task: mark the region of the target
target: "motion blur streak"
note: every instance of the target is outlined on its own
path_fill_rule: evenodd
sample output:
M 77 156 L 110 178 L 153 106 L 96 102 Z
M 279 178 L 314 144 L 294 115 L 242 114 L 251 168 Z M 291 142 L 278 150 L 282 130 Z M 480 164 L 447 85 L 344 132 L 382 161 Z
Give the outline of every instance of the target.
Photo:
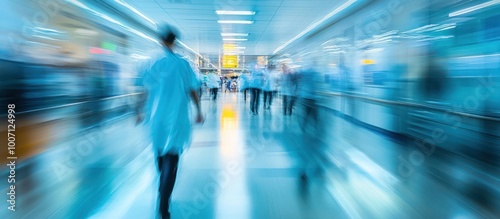
M 147 125 L 136 125 L 135 109 L 143 96 L 141 69 L 163 52 L 156 28 L 166 22 L 181 31 L 175 52 L 189 61 L 199 79 L 202 110 L 206 118 L 204 125 L 193 125 L 192 146 L 181 158 L 170 211 L 173 218 L 496 218 L 500 215 L 500 40 L 500 0 L 248 0 L 243 1 L 225 0 L 0 0 L 0 132 L 1 148 L 0 187 L 3 193 L 0 218 L 158 218 L 158 168 Z M 238 21 L 245 24 L 226 24 L 227 21 Z

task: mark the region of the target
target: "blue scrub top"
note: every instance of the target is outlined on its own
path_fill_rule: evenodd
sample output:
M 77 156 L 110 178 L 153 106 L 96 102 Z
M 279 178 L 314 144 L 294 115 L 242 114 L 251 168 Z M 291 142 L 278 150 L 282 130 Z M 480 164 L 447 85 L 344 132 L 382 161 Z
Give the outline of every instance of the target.
M 196 75 L 188 62 L 167 48 L 164 53 L 146 65 L 143 72 L 142 83 L 144 87 L 148 92 L 148 99 L 146 107 L 146 125 L 150 128 L 153 145 L 158 155 L 163 155 L 167 153 L 181 154 L 190 145 L 192 128 L 191 129 L 189 96 L 190 90 L 198 89 L 199 84 Z

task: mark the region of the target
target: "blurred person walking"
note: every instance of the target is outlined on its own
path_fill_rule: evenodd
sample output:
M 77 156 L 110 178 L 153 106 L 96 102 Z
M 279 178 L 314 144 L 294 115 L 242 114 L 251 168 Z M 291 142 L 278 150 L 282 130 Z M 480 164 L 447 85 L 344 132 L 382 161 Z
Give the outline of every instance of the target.
M 281 92 L 283 99 L 283 113 L 286 117 L 286 115 L 292 116 L 292 110 L 295 102 L 298 89 L 298 79 L 296 74 L 291 71 L 285 63 L 284 62 L 281 66 L 283 75 L 282 76 L 282 81 Z
M 348 94 L 341 97 L 340 107 L 340 111 L 344 114 L 349 115 L 356 115 L 356 109 L 355 102 L 352 96 L 354 93 L 356 87 L 354 81 L 353 72 L 348 66 L 345 55 L 341 55 L 339 59 L 339 65 L 338 63 L 339 73 L 340 77 L 339 86 L 341 93 Z
M 210 93 L 213 101 L 214 99 L 214 102 L 217 98 L 218 92 L 219 85 L 220 87 L 221 80 L 219 76 L 213 72 L 211 72 L 208 77 L 208 86 L 210 89 Z
M 238 87 L 240 92 L 243 92 L 244 100 L 246 102 L 247 97 L 248 83 L 249 85 L 248 78 L 248 72 L 247 74 L 244 70 L 238 79 Z
M 309 65 L 302 69 L 299 73 L 299 93 L 302 104 L 304 108 L 303 122 L 301 126 L 302 130 L 306 130 L 310 126 L 318 131 L 318 121 L 319 123 L 318 112 L 317 97 L 316 93 L 317 85 L 317 76 L 320 74 L 316 70 L 314 65 Z
M 324 135 L 323 127 L 319 118 L 319 107 L 317 103 L 318 99 L 317 91 L 318 87 L 318 79 L 319 73 L 316 69 L 316 62 L 312 61 L 310 63 L 306 63 L 302 69 L 297 73 L 298 83 L 298 93 L 300 98 L 300 102 L 303 107 L 303 121 L 300 125 L 302 132 L 302 141 L 301 154 L 303 165 L 303 169 L 299 176 L 303 183 L 316 176 L 321 176 L 323 173 L 323 167 L 326 162 L 328 162 L 325 153 L 325 149 L 327 146 L 323 140 Z
M 231 92 L 231 88 L 232 80 L 231 78 L 228 78 L 225 85 L 226 85 L 226 93 L 227 91 Z
M 277 88 L 277 80 L 275 72 L 275 66 L 271 65 L 270 65 L 268 71 L 266 75 L 263 89 L 264 93 L 264 109 L 270 109 L 272 102 L 273 96 L 275 95 Z
M 264 73 L 263 70 L 259 69 L 259 65 L 255 65 L 254 68 L 251 73 L 251 78 L 249 86 L 250 88 L 251 94 L 250 107 L 252 115 L 258 115 L 258 111 L 260 98 L 260 94 L 262 89 L 264 77 Z
M 157 59 L 153 59 L 142 72 L 143 75 L 142 80 L 144 91 L 136 110 L 138 125 L 146 118 L 146 124 L 150 127 L 154 151 L 157 159 L 157 163 L 160 174 L 159 191 L 159 207 L 162 218 L 165 219 L 170 218 L 169 207 L 178 169 L 179 157 L 190 144 L 191 134 L 190 109 L 189 98 L 195 103 L 197 112 L 196 123 L 202 123 L 204 119 L 201 112 L 199 99 L 197 93 L 199 84 L 196 75 L 188 62 L 173 52 L 174 42 L 178 35 L 176 30 L 171 27 L 165 27 L 160 33 L 160 39 L 164 47 L 164 51 Z
M 438 57 L 435 51 L 429 51 L 427 57 L 427 63 L 424 69 L 423 68 L 421 87 L 424 98 L 431 101 L 440 102 L 446 93 L 447 89 L 446 83 L 447 77 L 447 70 L 443 67 L 445 62 L 443 58 Z
M 204 83 L 203 76 L 200 72 L 199 69 L 195 69 L 196 76 L 199 84 L 198 93 L 200 101 L 201 101 L 203 93 Z

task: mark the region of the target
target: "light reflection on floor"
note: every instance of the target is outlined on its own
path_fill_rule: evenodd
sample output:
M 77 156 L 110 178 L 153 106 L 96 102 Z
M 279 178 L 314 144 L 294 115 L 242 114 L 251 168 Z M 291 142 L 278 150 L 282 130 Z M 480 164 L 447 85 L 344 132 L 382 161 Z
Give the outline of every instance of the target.
M 217 198 L 217 209 L 215 213 L 215 218 L 240 218 L 242 219 L 251 218 L 250 210 L 251 208 L 248 198 L 250 195 L 248 193 L 246 173 L 246 169 L 243 137 L 239 125 L 238 113 L 235 111 L 236 106 L 231 104 L 224 104 L 222 108 L 220 127 L 221 138 L 220 136 L 221 144 L 220 150 L 221 154 L 221 162 L 225 164 L 219 174 L 224 175 L 221 177 L 227 177 L 227 184 L 220 186 L 220 193 Z

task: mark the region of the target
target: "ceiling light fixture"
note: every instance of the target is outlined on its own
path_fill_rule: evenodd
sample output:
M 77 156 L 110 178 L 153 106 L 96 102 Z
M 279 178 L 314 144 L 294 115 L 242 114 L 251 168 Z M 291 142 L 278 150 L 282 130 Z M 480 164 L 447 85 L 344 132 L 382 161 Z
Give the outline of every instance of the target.
M 493 0 L 480 4 L 467 8 L 453 12 L 449 14 L 449 17 L 453 17 L 461 15 L 468 13 L 485 8 L 491 6 L 495 5 L 500 3 L 500 0 Z
M 221 36 L 247 36 L 250 34 L 248 33 L 221 33 Z
M 255 11 L 232 11 L 220 10 L 216 10 L 216 14 L 221 15 L 255 15 Z
M 246 50 L 234 49 L 229 49 L 223 48 L 223 51 L 226 52 L 243 52 Z
M 239 38 L 223 38 L 223 41 L 246 41 L 249 39 Z
M 328 46 L 322 47 L 325 49 L 337 48 L 341 48 L 340 47 L 336 45 L 331 45 L 333 46 Z
M 242 54 L 245 52 L 243 51 L 224 51 L 223 55 L 224 54 L 227 54 L 225 55 L 230 54 Z
M 225 24 L 253 24 L 254 22 L 255 21 L 241 20 L 218 20 L 218 23 Z
M 297 35 L 276 49 L 273 53 L 274 54 L 278 53 L 280 51 L 301 37 L 308 33 L 321 24 L 330 18 L 346 9 L 355 3 L 358 0 L 349 0 L 329 13 L 321 19 L 313 24 Z

